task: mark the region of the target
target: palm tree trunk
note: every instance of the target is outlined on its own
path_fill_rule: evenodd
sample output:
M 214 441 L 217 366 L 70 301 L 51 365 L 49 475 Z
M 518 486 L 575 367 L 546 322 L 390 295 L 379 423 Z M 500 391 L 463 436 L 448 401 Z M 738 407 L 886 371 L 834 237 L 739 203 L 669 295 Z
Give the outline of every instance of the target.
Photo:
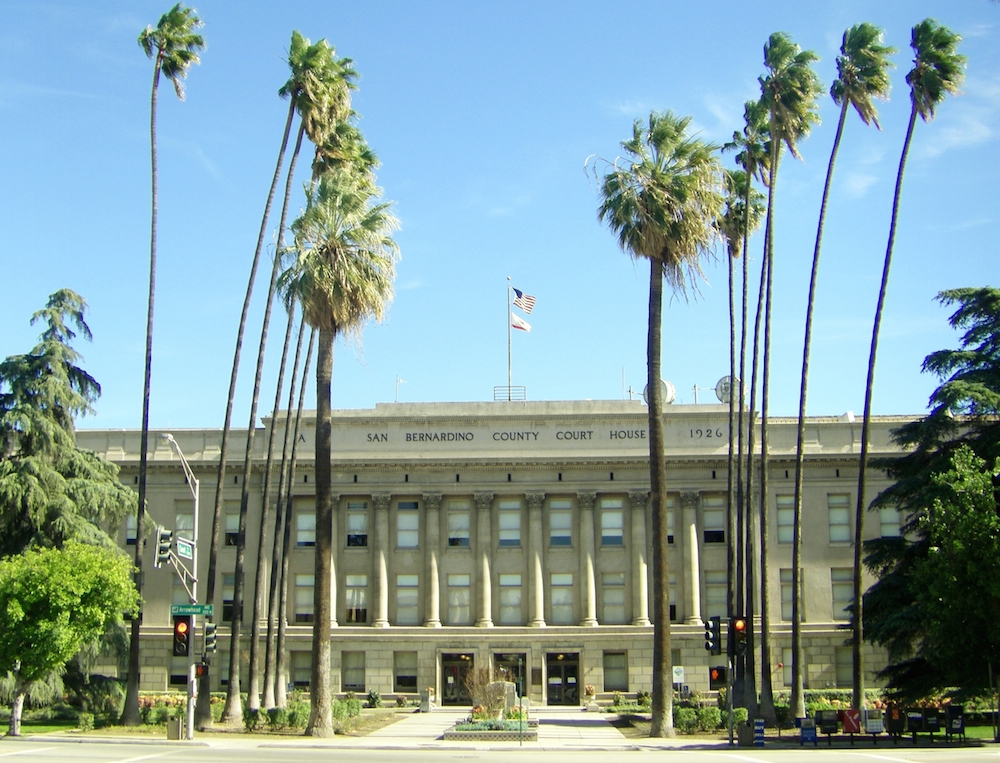
M 672 712 L 672 678 L 669 606 L 669 581 L 667 533 L 665 449 L 663 437 L 661 371 L 661 339 L 663 264 L 660 260 L 650 258 L 650 280 L 647 347 L 648 370 L 647 387 L 649 400 L 648 417 L 650 444 L 650 480 L 652 503 L 653 542 L 652 547 L 653 587 L 653 656 L 651 737 L 666 737 L 674 735 Z
M 249 674 L 247 696 L 247 702 L 250 709 L 259 709 L 260 675 L 259 643 L 264 591 L 267 584 L 265 558 L 268 522 L 270 518 L 271 486 L 271 479 L 274 456 L 275 426 L 279 411 L 290 340 L 294 323 L 294 308 L 289 311 L 276 387 L 271 426 L 269 431 L 267 453 L 262 494 L 262 503 L 255 574 L 254 596 L 249 653 Z M 281 246 L 281 240 L 279 236 L 279 251 Z
M 736 377 L 736 324 L 735 301 L 735 268 L 732 249 L 728 253 L 728 284 L 730 335 L 730 392 L 728 406 L 729 435 L 728 440 L 727 468 L 727 615 L 730 619 L 735 615 L 737 583 L 736 579 L 737 537 L 737 507 L 735 469 L 736 461 L 736 406 L 735 397 L 738 391 L 734 385 Z
M 283 532 L 283 549 L 279 587 L 278 629 L 276 650 L 277 654 L 276 694 L 275 701 L 277 707 L 286 707 L 287 703 L 285 690 L 287 685 L 289 656 L 285 646 L 287 615 L 288 574 L 291 546 L 291 530 L 295 474 L 298 450 L 299 432 L 306 395 L 308 378 L 316 336 L 316 330 L 311 328 L 306 357 L 303 367 L 302 378 L 293 432 L 291 455 L 288 472 L 289 476 L 285 499 L 286 511 Z
M 304 334 L 306 323 L 301 320 L 293 363 L 284 426 L 282 455 L 279 473 L 273 540 L 271 571 L 267 615 L 267 626 L 264 680 L 264 706 L 268 709 L 275 707 L 275 685 L 277 661 L 275 652 L 276 642 L 276 629 L 278 609 L 278 587 L 281 576 L 280 571 L 283 557 L 282 548 L 282 532 L 288 507 L 285 498 L 286 485 L 290 479 L 288 467 L 292 421 L 291 414 L 298 377 Z
M 161 54 L 158 53 L 155 61 L 151 97 L 150 123 L 151 163 L 151 210 L 150 263 L 147 314 L 139 472 L 134 581 L 138 592 L 142 595 L 144 530 L 143 523 L 146 495 L 149 426 L 149 410 L 155 289 L 158 202 L 157 179 L 156 121 L 158 85 L 161 67 Z M 138 725 L 141 721 L 138 702 L 140 679 L 140 632 L 142 616 L 141 612 L 132 620 L 126 698 L 121 720 L 124 725 Z
M 305 128 L 300 126 L 295 147 L 289 163 L 284 201 L 279 223 L 278 234 L 279 252 L 275 252 L 265 305 L 255 373 L 246 443 L 236 553 L 234 581 L 233 615 L 231 635 L 229 683 L 227 689 L 226 706 L 223 715 L 223 721 L 236 723 L 242 719 L 239 667 L 241 646 L 246 536 L 246 526 L 249 503 L 256 421 L 269 326 L 281 261 L 280 248 L 284 233 L 296 161 L 301 146 Z M 255 694 L 247 698 L 250 708 L 259 709 L 259 695 Z
M 228 445 L 244 334 L 256 275 L 266 233 L 269 215 L 280 176 L 295 109 L 293 98 L 290 104 L 280 148 L 262 219 L 250 272 L 239 324 L 220 447 L 220 454 L 209 548 L 209 559 L 206 579 L 205 602 L 214 603 L 217 574 L 219 543 L 228 452 Z M 198 699 L 196 706 L 196 725 L 201 731 L 212 726 L 210 699 L 210 680 L 207 675 L 199 681 Z M 205 655 L 206 664 L 211 662 L 211 655 Z
M 866 383 L 865 400 L 861 436 L 861 447 L 855 521 L 853 585 L 852 647 L 853 653 L 853 681 L 852 700 L 857 708 L 864 708 L 863 616 L 862 573 L 862 550 L 864 534 L 864 515 L 868 505 L 865 499 L 869 433 L 878 338 L 887 288 L 896 230 L 903 175 L 917 115 L 917 109 L 913 106 L 911 113 L 897 174 L 892 210 L 889 236 L 874 321 Z
M 330 675 L 330 636 L 332 616 L 331 596 L 333 517 L 331 460 L 332 434 L 331 387 L 333 364 L 333 346 L 336 334 L 332 328 L 320 327 L 319 332 L 316 391 L 317 398 L 315 458 L 316 480 L 316 532 L 314 598 L 314 621 L 310 691 L 312 708 L 306 735 L 328 737 L 333 735 Z

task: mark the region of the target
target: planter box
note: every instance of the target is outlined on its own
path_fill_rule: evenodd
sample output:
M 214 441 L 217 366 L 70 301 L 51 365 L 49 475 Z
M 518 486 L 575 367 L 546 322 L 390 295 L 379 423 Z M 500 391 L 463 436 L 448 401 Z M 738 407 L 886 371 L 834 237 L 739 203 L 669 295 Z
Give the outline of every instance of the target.
M 523 731 L 490 731 L 486 730 L 478 731 L 458 731 L 453 727 L 444 732 L 444 741 L 501 742 L 516 742 L 520 741 L 537 742 L 537 720 L 534 727 L 527 723 Z

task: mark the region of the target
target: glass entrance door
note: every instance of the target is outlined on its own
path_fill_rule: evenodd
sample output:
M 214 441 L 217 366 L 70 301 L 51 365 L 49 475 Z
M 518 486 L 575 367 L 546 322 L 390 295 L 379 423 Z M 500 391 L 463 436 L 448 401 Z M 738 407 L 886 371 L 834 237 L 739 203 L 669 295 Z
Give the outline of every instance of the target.
M 494 666 L 498 669 L 503 670 L 505 675 L 505 680 L 515 683 L 517 687 L 517 696 L 525 696 L 524 672 L 527 664 L 525 653 L 494 653 Z
M 473 666 L 474 660 L 473 654 L 459 653 L 441 654 L 442 665 L 443 693 L 441 705 L 471 705 L 471 697 L 465 682 L 465 678 Z
M 578 683 L 579 669 L 579 653 L 548 653 L 546 657 L 547 679 L 547 705 L 579 705 L 580 699 L 580 692 Z

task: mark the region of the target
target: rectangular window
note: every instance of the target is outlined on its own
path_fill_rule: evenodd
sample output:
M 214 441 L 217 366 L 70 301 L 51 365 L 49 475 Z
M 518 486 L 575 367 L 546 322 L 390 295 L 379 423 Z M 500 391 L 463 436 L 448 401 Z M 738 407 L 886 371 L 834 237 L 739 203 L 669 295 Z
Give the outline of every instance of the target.
M 499 547 L 519 547 L 521 543 L 521 510 L 520 503 L 516 501 L 500 501 L 498 506 L 499 540 Z
M 224 573 L 222 576 L 222 585 L 223 613 L 222 618 L 224 622 L 231 622 L 233 618 L 234 606 L 235 573 Z
M 221 654 L 219 673 L 220 686 L 228 686 L 228 679 L 230 663 L 230 654 L 227 650 L 220 653 Z M 185 672 L 185 684 L 187 677 Z
M 186 605 L 191 603 L 188 593 L 180 579 L 175 574 L 173 577 L 171 591 L 171 604 Z
M 499 622 L 503 625 L 523 625 L 522 608 L 522 579 L 520 574 L 500 574 L 499 579 L 500 588 L 499 593 L 500 599 Z
M 880 537 L 897 537 L 900 535 L 901 521 L 901 513 L 895 508 L 884 508 L 879 510 L 880 528 Z
M 193 513 L 184 511 L 175 513 L 175 527 L 174 538 L 183 538 L 189 540 L 193 540 L 193 530 L 194 526 L 193 517 Z
M 365 653 L 361 651 L 343 651 L 341 662 L 341 691 L 365 692 Z
M 621 499 L 601 499 L 601 546 L 623 546 L 624 517 Z
M 625 591 L 625 573 L 602 573 L 602 624 L 626 624 Z
M 604 692 L 618 691 L 628 692 L 628 665 L 626 652 L 604 652 L 603 656 L 604 670 Z
M 829 535 L 831 543 L 851 542 L 850 507 L 850 496 L 846 494 L 828 494 Z
M 551 620 L 553 624 L 574 624 L 573 589 L 573 575 L 568 573 L 562 574 L 553 573 L 550 577 L 550 590 L 552 610 Z
M 835 649 L 835 671 L 836 686 L 839 688 L 850 688 L 853 684 L 853 647 L 849 646 L 837 646 Z
M 125 531 L 126 545 L 135 545 L 137 537 L 137 518 L 133 515 L 127 515 L 125 522 Z
M 294 622 L 297 624 L 312 623 L 314 619 L 314 590 L 315 576 L 311 574 L 295 574 L 295 599 Z
M 777 537 L 778 543 L 792 543 L 794 531 L 794 495 L 777 495 L 776 500 L 777 532 Z
M 239 519 L 239 514 L 237 510 L 237 513 L 229 512 L 225 513 L 225 546 L 236 546 L 238 543 Z
M 296 516 L 296 547 L 314 547 L 316 539 L 316 518 L 314 512 L 299 512 Z
M 291 662 L 292 682 L 296 688 L 307 688 L 310 686 L 311 674 L 311 653 L 308 651 L 293 651 L 291 654 Z
M 727 573 L 723 571 L 704 571 L 705 594 L 704 617 L 709 618 L 715 616 L 726 617 L 727 605 Z
M 397 604 L 396 621 L 398 625 L 414 625 L 419 624 L 419 593 L 418 576 L 409 574 L 403 575 L 397 575 L 396 584 Z
M 453 501 L 449 503 L 448 520 L 448 547 L 470 547 L 470 536 L 469 532 L 470 522 L 469 503 Z
M 418 663 L 417 652 L 394 652 L 394 693 L 417 693 L 417 667 Z
M 169 686 L 186 686 L 188 679 L 187 670 L 188 672 L 187 658 L 183 657 L 171 657 L 169 672 Z
M 781 649 L 782 661 L 782 678 L 784 686 L 792 686 L 792 657 L 793 653 L 791 648 L 786 647 Z M 803 673 L 805 677 L 805 672 L 803 669 Z
M 676 601 L 677 597 L 676 592 L 676 573 L 669 573 L 669 579 L 668 583 L 669 589 L 669 618 L 672 622 L 677 620 L 677 606 Z
M 419 515 L 416 502 L 408 501 L 397 503 L 397 548 L 417 548 L 419 539 Z
M 568 547 L 572 545 L 572 517 L 571 502 L 567 500 L 552 500 L 550 504 L 549 518 L 550 522 L 550 546 Z
M 780 569 L 781 618 L 784 621 L 791 621 L 793 614 L 792 610 L 793 598 L 793 578 L 792 569 Z
M 347 504 L 346 521 L 347 547 L 368 547 L 368 507 L 367 502 L 349 502 Z
M 346 575 L 345 586 L 345 596 L 346 604 L 345 623 L 350 624 L 357 624 L 362 625 L 367 623 L 367 575 Z
M 466 574 L 449 574 L 447 578 L 448 586 L 448 625 L 467 625 L 471 622 L 470 599 L 470 576 Z
M 725 498 L 721 496 L 703 496 L 702 501 L 703 539 L 706 544 L 726 543 L 725 526 L 726 522 L 725 511 Z
M 850 620 L 850 613 L 846 611 L 851 605 L 853 601 L 853 568 L 831 568 L 832 606 L 832 620 Z
M 674 530 L 675 526 L 674 521 L 674 500 L 672 497 L 668 497 L 666 501 L 666 514 L 667 522 L 668 544 L 674 544 Z

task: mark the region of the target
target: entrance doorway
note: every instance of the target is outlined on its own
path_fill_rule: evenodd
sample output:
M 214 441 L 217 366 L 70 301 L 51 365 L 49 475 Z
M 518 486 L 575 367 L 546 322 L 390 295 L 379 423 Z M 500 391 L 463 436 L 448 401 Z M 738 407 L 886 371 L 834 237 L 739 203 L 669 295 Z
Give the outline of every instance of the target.
M 474 665 L 474 655 L 470 653 L 445 653 L 441 655 L 443 680 L 443 693 L 441 701 L 441 705 L 471 705 L 471 697 L 465 682 L 465 678 Z
M 504 670 L 507 680 L 513 683 L 517 686 L 517 696 L 525 696 L 525 688 L 524 677 L 527 664 L 526 654 L 522 653 L 494 653 L 494 665 L 496 669 Z
M 546 654 L 547 684 L 547 705 L 579 705 L 580 699 L 580 692 L 578 683 L 579 671 L 579 653 L 568 653 L 561 652 Z

